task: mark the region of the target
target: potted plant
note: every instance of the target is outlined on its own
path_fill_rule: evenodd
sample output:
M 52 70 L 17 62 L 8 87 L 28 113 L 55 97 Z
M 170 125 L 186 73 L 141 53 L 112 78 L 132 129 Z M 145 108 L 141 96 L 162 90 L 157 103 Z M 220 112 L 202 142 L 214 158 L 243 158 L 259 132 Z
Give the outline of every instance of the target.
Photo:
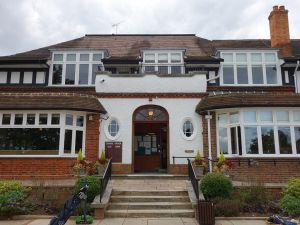
M 89 172 L 89 163 L 85 160 L 83 158 L 82 150 L 80 149 L 78 153 L 76 161 L 72 168 L 75 175 L 79 176 L 83 176 L 88 174 L 87 173 Z
M 195 158 L 193 162 L 193 167 L 196 177 L 199 179 L 203 176 L 205 172 L 206 164 L 202 158 L 201 157 L 199 149 L 196 154 Z
M 214 172 L 219 172 L 224 174 L 228 176 L 229 176 L 228 174 L 231 168 L 232 170 L 233 166 L 233 162 L 232 161 L 225 158 L 223 151 L 221 151 L 219 159 L 217 163 L 214 167 Z
M 102 149 L 100 157 L 95 163 L 94 165 L 94 169 L 96 170 L 98 175 L 103 176 L 104 173 L 107 165 L 107 160 L 106 158 L 104 149 Z

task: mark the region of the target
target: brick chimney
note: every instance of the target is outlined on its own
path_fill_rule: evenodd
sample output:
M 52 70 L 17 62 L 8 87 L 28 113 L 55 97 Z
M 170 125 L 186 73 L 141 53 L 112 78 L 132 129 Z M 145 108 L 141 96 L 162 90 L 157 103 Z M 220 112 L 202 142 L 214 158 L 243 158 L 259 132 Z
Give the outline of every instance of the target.
M 289 10 L 286 10 L 284 6 L 273 6 L 273 9 L 270 14 L 268 18 L 269 20 L 270 31 L 271 41 L 271 47 L 280 49 L 280 53 L 282 57 L 288 57 L 292 55 L 291 48 L 291 44 L 289 32 L 288 11 Z

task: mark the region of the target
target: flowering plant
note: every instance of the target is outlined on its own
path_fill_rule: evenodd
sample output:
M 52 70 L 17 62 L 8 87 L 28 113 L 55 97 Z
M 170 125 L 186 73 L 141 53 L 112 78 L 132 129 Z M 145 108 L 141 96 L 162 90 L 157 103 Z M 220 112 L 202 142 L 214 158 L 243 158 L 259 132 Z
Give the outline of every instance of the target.
M 205 162 L 204 161 L 201 157 L 200 151 L 198 150 L 196 154 L 195 158 L 193 162 L 194 165 L 199 166 L 206 166 Z
M 91 172 L 91 163 L 83 158 L 82 149 L 80 149 L 78 153 L 76 161 L 73 166 L 72 168 L 74 173 L 77 175 L 85 175 Z
M 108 162 L 106 158 L 104 149 L 103 148 L 100 156 L 100 157 L 94 164 L 94 171 L 96 171 L 99 175 L 103 174 L 106 168 L 106 166 L 107 162 Z
M 221 153 L 219 159 L 217 163 L 214 167 L 214 172 L 226 173 L 230 171 L 229 170 L 233 168 L 233 162 L 230 160 L 226 159 L 223 152 L 221 150 Z

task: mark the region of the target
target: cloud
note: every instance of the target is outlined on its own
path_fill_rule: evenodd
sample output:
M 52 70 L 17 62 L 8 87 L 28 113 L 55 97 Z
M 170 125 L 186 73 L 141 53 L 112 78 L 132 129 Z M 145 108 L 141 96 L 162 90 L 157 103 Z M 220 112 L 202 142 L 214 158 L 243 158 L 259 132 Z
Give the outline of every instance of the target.
M 292 0 L 282 0 L 278 3 L 271 0 L 228 0 L 224 1 L 214 0 L 135 0 L 74 0 L 70 1 L 62 0 L 11 0 L 0 3 L 0 55 L 6 55 L 33 49 L 80 37 L 87 33 L 94 33 L 109 34 L 115 32 L 112 24 L 122 21 L 118 28 L 118 33 L 195 33 L 199 36 L 209 39 L 236 39 L 269 38 L 269 32 L 268 17 L 273 5 L 280 4 L 285 5 L 289 9 L 290 33 L 292 38 L 300 38 L 300 32 L 296 25 L 300 23 L 300 18 L 297 14 L 300 7 L 300 2 Z

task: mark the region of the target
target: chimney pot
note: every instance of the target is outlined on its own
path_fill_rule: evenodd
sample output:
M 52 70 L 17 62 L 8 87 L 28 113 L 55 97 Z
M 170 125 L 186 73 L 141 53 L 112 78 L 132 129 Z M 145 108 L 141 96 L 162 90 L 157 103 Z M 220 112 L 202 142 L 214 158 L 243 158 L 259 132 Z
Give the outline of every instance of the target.
M 280 6 L 279 9 L 280 10 L 284 11 L 285 10 L 285 6 Z
M 278 6 L 276 5 L 274 6 L 273 7 L 274 12 L 275 11 L 278 10 Z

